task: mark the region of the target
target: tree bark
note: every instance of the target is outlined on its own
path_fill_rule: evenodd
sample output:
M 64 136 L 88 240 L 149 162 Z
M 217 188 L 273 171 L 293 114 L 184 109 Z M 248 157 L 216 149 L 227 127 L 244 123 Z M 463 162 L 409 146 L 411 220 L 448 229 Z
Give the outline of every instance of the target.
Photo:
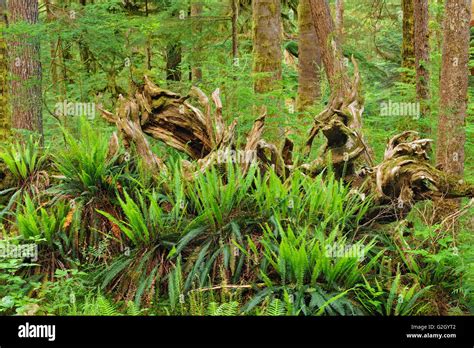
M 422 116 L 427 117 L 429 114 L 429 103 L 430 95 L 429 84 L 430 76 L 428 67 L 429 59 L 429 34 L 428 27 L 429 17 L 428 0 L 418 0 L 414 2 L 414 18 L 415 40 L 415 54 L 416 76 L 416 90 L 417 98 L 421 105 Z
M 253 72 L 255 75 L 254 86 L 254 90 L 257 95 L 264 95 L 272 92 L 277 91 L 281 88 L 282 68 L 282 38 L 281 5 L 280 0 L 252 0 L 253 20 Z M 270 137 L 277 137 L 283 134 L 282 128 L 278 127 L 278 111 L 268 111 L 267 105 L 258 105 L 255 110 L 258 115 L 268 113 L 267 134 Z M 278 109 L 282 106 L 280 98 L 271 96 L 271 103 L 267 100 L 265 104 L 270 104 Z
M 447 0 L 444 23 L 444 33 L 440 88 L 440 109 L 438 127 L 438 139 L 436 155 L 437 164 L 446 172 L 463 176 L 465 155 L 464 148 L 466 137 L 465 127 L 467 104 L 469 45 L 470 32 L 469 23 L 471 16 L 471 0 Z M 440 202 L 439 211 L 440 216 L 446 216 L 453 212 L 458 206 L 459 202 Z
M 42 135 L 42 88 L 41 84 L 42 78 L 42 72 L 40 58 L 40 50 L 39 39 L 23 34 L 19 36 L 16 36 L 10 44 L 10 58 L 11 62 L 10 67 L 12 76 L 11 87 L 12 109 L 12 128 L 25 129 L 38 132 Z M 32 26 L 38 22 L 38 0 L 10 0 L 8 3 L 9 19 L 10 23 L 15 23 L 25 21 Z
M 336 32 L 340 42 L 342 43 L 343 42 L 344 32 L 343 28 L 344 18 L 344 0 L 336 0 L 335 7 L 335 16 Z
M 298 11 L 298 27 L 299 31 L 298 50 L 298 86 L 297 107 L 298 111 L 303 111 L 314 104 L 321 97 L 320 76 L 320 71 L 321 61 L 320 50 L 317 44 L 317 38 L 312 19 L 310 4 L 309 0 L 300 0 Z
M 323 147 L 323 155 L 308 166 L 308 170 L 314 173 L 319 172 L 327 161 L 332 161 L 337 176 L 349 176 L 356 172 L 358 168 L 364 165 L 373 165 L 373 158 L 372 151 L 368 146 L 361 132 L 362 124 L 362 115 L 364 108 L 361 92 L 361 82 L 357 62 L 353 58 L 354 72 L 353 79 L 349 79 L 339 43 L 335 34 L 335 26 L 330 11 L 328 0 L 311 0 L 311 11 L 322 58 L 331 89 L 331 96 L 326 109 L 314 118 L 314 123 L 307 140 L 305 154 L 309 154 L 315 137 L 322 131 L 327 141 Z
M 3 30 L 7 27 L 6 0 L 0 0 L 0 141 L 5 140 L 8 136 L 10 132 L 10 115 L 8 105 L 8 68 L 7 45 L 5 40 L 3 36 Z
M 340 47 L 340 43 L 335 33 L 335 25 L 331 15 L 329 5 L 327 0 L 310 0 L 312 17 L 317 39 L 317 43 L 321 51 L 321 59 L 325 67 L 326 74 L 332 91 L 348 91 L 350 83 L 343 62 L 342 51 Z
M 270 92 L 278 88 L 280 85 L 282 73 L 282 67 L 281 62 L 282 58 L 281 39 L 282 35 L 281 18 L 281 7 L 280 0 L 253 0 L 253 24 L 254 46 L 253 50 L 254 58 L 254 62 L 253 69 L 254 73 L 265 73 L 269 76 L 257 77 L 254 87 L 256 93 L 263 93 Z
M 414 1 L 420 1 L 418 0 L 402 0 L 403 21 L 402 28 L 403 33 L 402 52 L 402 62 L 401 66 L 405 69 L 401 75 L 402 82 L 407 83 L 412 83 L 415 69 L 414 38 Z

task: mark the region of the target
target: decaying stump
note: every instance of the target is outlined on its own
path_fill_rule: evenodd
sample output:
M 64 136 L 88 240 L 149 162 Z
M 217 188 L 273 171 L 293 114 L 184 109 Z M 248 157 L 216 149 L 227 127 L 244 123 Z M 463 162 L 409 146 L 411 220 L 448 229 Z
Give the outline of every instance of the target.
M 318 134 L 322 133 L 326 141 L 320 157 L 308 163 L 293 163 L 293 143 L 286 138 L 281 149 L 261 138 L 265 122 L 265 115 L 257 117 L 242 149 L 237 149 L 235 132 L 237 121 L 233 120 L 229 126 L 225 124 L 222 114 L 222 104 L 217 89 L 212 95 L 213 107 L 206 95 L 199 89 L 193 88 L 189 96 L 183 96 L 162 89 L 145 77 L 144 84 L 129 100 L 121 97 L 115 114 L 103 110 L 104 117 L 117 125 L 118 133 L 125 146 L 142 159 L 152 173 L 167 171 L 165 163 L 152 152 L 144 134 L 150 136 L 188 155 L 190 159 L 182 162 L 186 178 L 190 180 L 197 174 L 212 166 L 223 164 L 222 155 L 232 151 L 255 154 L 251 161 L 244 161 L 239 164 L 245 172 L 252 163 L 257 163 L 264 171 L 272 167 L 279 176 L 287 178 L 296 168 L 312 178 L 331 165 L 335 174 L 353 187 L 359 194 L 373 197 L 375 217 L 381 221 L 391 221 L 407 214 L 415 202 L 443 197 L 448 198 L 474 196 L 474 186 L 465 183 L 459 178 L 448 175 L 429 164 L 428 152 L 431 139 L 420 139 L 417 132 L 407 131 L 390 139 L 386 148 L 383 161 L 376 166 L 373 162 L 373 156 L 361 133 L 361 116 L 363 109 L 363 102 L 359 95 L 360 81 L 357 65 L 354 60 L 355 77 L 345 92 L 334 92 L 326 109 L 316 116 L 304 150 L 305 154 L 309 154 L 313 141 Z M 116 152 L 119 146 L 119 138 L 115 133 L 110 142 L 110 153 Z M 198 99 L 201 108 L 193 106 L 188 100 L 192 96 Z
M 355 188 L 359 187 L 365 194 L 372 194 L 376 207 L 371 213 L 379 220 L 392 221 L 406 216 L 412 208 L 413 204 L 419 201 L 445 198 L 474 197 L 474 185 L 470 185 L 464 182 L 462 178 L 447 174 L 432 166 L 429 162 L 428 153 L 431 139 L 420 139 L 418 133 L 413 131 L 407 131 L 391 138 L 386 148 L 383 161 L 375 167 L 362 169 L 353 178 L 352 184 Z
M 361 133 L 361 128 L 362 122 L 361 117 L 363 110 L 363 101 L 360 95 L 360 77 L 357 64 L 353 58 L 355 70 L 352 83 L 347 82 L 345 89 L 338 89 L 333 92 L 329 103 L 325 110 L 315 117 L 313 126 L 309 134 L 305 150 L 306 156 L 310 153 L 313 142 L 315 138 L 321 131 L 327 141 L 322 150 L 322 156 L 311 163 L 305 164 L 302 168 L 309 174 L 313 176 L 319 174 L 327 165 L 327 163 L 332 163 L 336 175 L 340 177 L 353 175 L 357 169 L 356 164 L 373 166 L 373 161 L 371 151 L 367 145 Z

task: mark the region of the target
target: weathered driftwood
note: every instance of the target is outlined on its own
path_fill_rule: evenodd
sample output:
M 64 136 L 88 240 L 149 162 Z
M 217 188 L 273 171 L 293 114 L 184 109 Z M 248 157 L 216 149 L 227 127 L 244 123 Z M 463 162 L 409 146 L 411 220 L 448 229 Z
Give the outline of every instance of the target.
M 361 118 L 363 103 L 359 95 L 360 81 L 357 65 L 354 61 L 355 77 L 346 92 L 334 92 L 326 109 L 316 116 L 304 150 L 309 156 L 313 140 L 321 132 L 326 140 L 321 156 L 309 163 L 293 163 L 293 143 L 286 138 L 281 149 L 261 138 L 265 122 L 265 114 L 257 118 L 241 150 L 245 153 L 255 153 L 254 161 L 264 170 L 272 167 L 278 175 L 285 177 L 297 168 L 310 177 L 318 175 L 330 164 L 336 175 L 344 180 L 362 195 L 373 197 L 375 208 L 373 212 L 378 219 L 389 221 L 407 214 L 415 202 L 442 197 L 451 198 L 469 196 L 474 197 L 474 186 L 465 183 L 459 178 L 446 174 L 429 164 L 428 151 L 431 140 L 419 138 L 416 132 L 408 131 L 391 138 L 388 142 L 382 162 L 377 165 L 373 164 L 373 156 L 361 133 Z M 225 125 L 222 115 L 222 106 L 218 89 L 212 94 L 213 108 L 208 97 L 200 90 L 194 87 L 189 96 L 183 96 L 161 89 L 145 77 L 143 87 L 132 97 L 127 100 L 121 97 L 115 114 L 103 110 L 104 117 L 117 125 L 118 131 L 125 146 L 135 152 L 153 173 L 167 171 L 165 163 L 153 153 L 145 137 L 145 133 L 188 155 L 191 161 L 184 161 L 185 175 L 190 179 L 197 173 L 202 172 L 211 166 L 222 165 L 221 155 L 227 151 L 236 151 L 235 120 L 229 126 Z M 111 153 L 118 150 L 118 137 L 115 133 L 110 142 Z M 198 99 L 201 108 L 194 107 L 187 99 L 192 96 Z M 251 161 L 244 161 L 240 164 L 244 171 L 248 170 Z

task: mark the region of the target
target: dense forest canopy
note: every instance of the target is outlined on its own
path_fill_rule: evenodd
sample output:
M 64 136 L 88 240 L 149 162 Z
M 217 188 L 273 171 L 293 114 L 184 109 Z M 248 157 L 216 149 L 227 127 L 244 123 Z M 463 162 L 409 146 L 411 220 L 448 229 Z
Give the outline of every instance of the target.
M 473 297 L 474 113 L 474 4 L 467 0 L 0 0 L 0 314 L 112 315 L 465 315 L 474 311 Z

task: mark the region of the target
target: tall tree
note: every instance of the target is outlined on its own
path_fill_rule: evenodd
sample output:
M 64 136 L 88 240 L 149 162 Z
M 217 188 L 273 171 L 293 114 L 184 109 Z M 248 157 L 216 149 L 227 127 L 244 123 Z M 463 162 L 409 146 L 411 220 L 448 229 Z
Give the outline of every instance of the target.
M 9 45 L 11 80 L 12 118 L 12 128 L 32 130 L 42 134 L 42 89 L 41 85 L 42 77 L 42 73 L 40 59 L 40 47 L 38 38 L 25 33 L 15 35 Z M 34 26 L 38 21 L 38 0 L 9 0 L 8 5 L 9 21 L 11 24 L 21 22 L 25 22 Z
M 191 16 L 193 20 L 193 31 L 195 35 L 199 36 L 202 31 L 202 26 L 200 16 L 202 15 L 203 7 L 202 3 L 198 0 L 191 0 Z M 200 66 L 199 62 L 195 62 L 192 68 L 192 79 L 195 81 L 202 81 L 202 70 Z M 195 55 L 198 61 L 201 59 L 200 54 L 203 48 L 199 45 L 194 49 Z
M 344 16 L 344 0 L 336 0 L 335 7 L 335 19 L 336 31 L 340 41 L 342 42 L 343 40 L 343 36 L 344 32 L 343 28 Z
M 317 44 L 320 48 L 321 57 L 331 89 L 334 92 L 340 90 L 348 90 L 349 81 L 346 69 L 343 63 L 342 51 L 338 37 L 335 34 L 335 25 L 331 15 L 330 8 L 327 0 L 310 0 L 312 19 L 313 17 L 313 24 L 316 34 L 317 40 Z
M 303 111 L 308 107 L 314 104 L 317 99 L 321 96 L 320 81 L 320 70 L 321 60 L 319 48 L 317 44 L 317 38 L 313 23 L 310 4 L 310 0 L 300 0 L 298 8 L 298 27 L 299 31 L 298 48 L 298 86 L 297 107 L 298 111 Z
M 471 0 L 447 0 L 445 5 L 444 32 L 440 88 L 440 108 L 438 128 L 438 138 L 436 152 L 437 163 L 445 172 L 462 175 L 464 170 L 464 162 L 465 156 L 464 147 L 466 138 L 465 127 L 467 104 L 469 45 L 470 30 L 469 23 L 471 16 Z M 459 203 L 455 201 L 450 201 L 439 204 L 440 216 L 445 216 L 457 208 Z
M 428 0 L 418 0 L 414 2 L 414 19 L 415 41 L 415 54 L 416 76 L 416 89 L 417 97 L 420 103 L 423 116 L 427 116 L 429 112 L 429 106 L 428 102 L 430 97 L 429 88 L 429 80 L 430 78 L 428 66 L 429 58 L 429 36 L 428 25 L 429 19 Z
M 253 20 L 253 72 L 257 75 L 254 84 L 254 89 L 257 94 L 262 94 L 274 91 L 280 88 L 282 73 L 282 49 L 281 45 L 282 39 L 281 6 L 280 0 L 252 0 Z M 271 123 L 268 128 L 270 134 L 273 127 L 272 116 L 267 120 Z
M 10 116 L 8 108 L 8 68 L 7 47 L 5 39 L 3 36 L 3 31 L 7 25 L 6 4 L 6 0 L 0 0 L 0 140 L 4 140 L 8 136 L 10 128 Z
M 402 82 L 409 83 L 413 82 L 413 73 L 415 69 L 414 38 L 414 2 L 420 0 L 402 0 L 402 11 L 403 15 L 402 26 L 403 37 L 402 46 L 402 68 L 407 69 L 402 74 Z

